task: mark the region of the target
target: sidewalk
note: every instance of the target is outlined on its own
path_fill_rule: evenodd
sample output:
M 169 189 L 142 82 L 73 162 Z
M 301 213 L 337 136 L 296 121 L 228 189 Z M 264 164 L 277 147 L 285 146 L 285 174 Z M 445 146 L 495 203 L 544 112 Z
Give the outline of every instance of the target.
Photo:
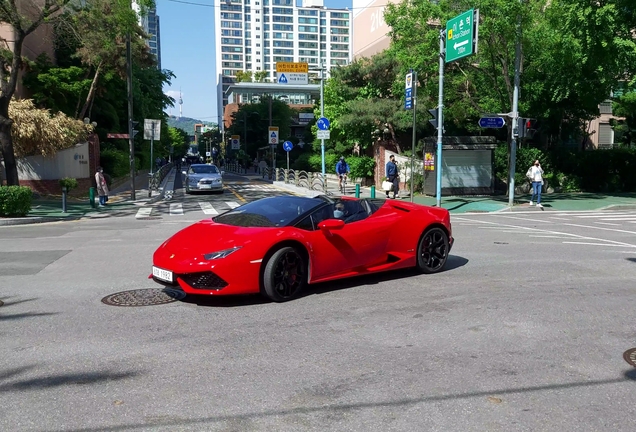
M 581 193 L 562 193 L 542 194 L 542 201 L 543 209 L 529 205 L 530 194 L 515 196 L 514 205 L 511 209 L 508 205 L 508 197 L 504 195 L 484 196 L 441 196 L 441 206 L 453 213 L 482 212 L 501 212 L 508 211 L 512 212 L 527 211 L 589 211 L 605 209 L 631 209 L 636 210 L 636 193 L 597 194 L 585 192 Z M 312 196 L 323 194 L 323 192 L 293 185 L 280 181 L 274 181 L 273 184 L 280 188 L 305 195 Z M 341 196 L 337 180 L 327 179 L 327 194 L 331 196 Z M 436 206 L 436 197 L 417 195 L 413 198 L 415 203 L 431 206 Z M 360 198 L 372 198 L 371 187 L 360 187 Z M 355 185 L 347 184 L 346 196 L 355 196 Z M 410 201 L 410 195 L 408 191 L 401 191 L 398 200 Z M 375 198 L 386 199 L 385 191 L 375 188 Z
M 140 171 L 135 178 L 136 201 L 131 200 L 131 187 L 129 178 L 110 191 L 109 199 L 106 207 L 97 207 L 97 196 L 95 197 L 96 207 L 91 207 L 88 197 L 83 199 L 67 198 L 67 212 L 62 212 L 62 197 L 49 197 L 33 200 L 32 209 L 26 217 L 18 218 L 0 218 L 0 226 L 29 224 L 62 221 L 78 220 L 84 218 L 99 218 L 128 216 L 137 212 L 138 206 L 160 200 L 166 194 L 171 194 L 174 189 L 176 171 L 174 167 L 165 178 L 157 191 L 152 191 L 152 195 L 148 198 L 148 170 Z

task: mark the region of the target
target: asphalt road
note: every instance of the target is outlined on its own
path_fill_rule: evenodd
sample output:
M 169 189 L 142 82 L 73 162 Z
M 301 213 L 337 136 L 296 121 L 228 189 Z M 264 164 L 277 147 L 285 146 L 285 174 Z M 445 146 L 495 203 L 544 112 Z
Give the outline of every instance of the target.
M 623 352 L 635 346 L 636 211 L 583 213 L 531 212 L 452 216 L 456 244 L 444 273 L 426 276 L 404 271 L 317 285 L 293 303 L 274 304 L 257 297 L 187 299 L 156 306 L 120 307 L 103 304 L 101 298 L 122 291 L 158 287 L 148 278 L 152 253 L 168 236 L 195 220 L 208 217 L 198 202 L 207 202 L 220 211 L 223 203 L 281 191 L 235 191 L 216 196 L 183 196 L 178 190 L 169 202 L 153 205 L 150 216 L 129 216 L 25 226 L 0 227 L 0 333 L 0 431 L 608 431 L 636 430 L 636 370 L 623 360 Z M 181 204 L 184 212 L 170 211 L 171 204 Z

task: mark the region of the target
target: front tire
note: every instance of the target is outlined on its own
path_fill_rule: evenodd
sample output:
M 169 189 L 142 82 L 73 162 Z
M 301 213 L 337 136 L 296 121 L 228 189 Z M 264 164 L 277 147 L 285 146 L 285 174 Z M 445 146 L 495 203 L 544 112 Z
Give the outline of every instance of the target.
M 417 267 L 420 272 L 427 274 L 437 273 L 442 270 L 447 260 L 449 252 L 449 241 L 448 236 L 444 230 L 438 227 L 433 227 L 426 230 L 419 241 L 417 249 Z
M 263 275 L 263 286 L 266 296 L 273 301 L 278 302 L 282 302 L 294 299 L 303 291 L 307 284 L 307 271 L 308 267 L 302 254 L 295 247 L 282 247 L 273 253 L 266 264 Z

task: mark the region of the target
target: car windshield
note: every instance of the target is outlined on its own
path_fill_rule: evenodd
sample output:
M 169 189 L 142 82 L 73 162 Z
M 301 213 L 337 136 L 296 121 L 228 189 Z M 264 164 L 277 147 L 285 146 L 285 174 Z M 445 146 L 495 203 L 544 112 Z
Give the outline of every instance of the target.
M 216 166 L 208 165 L 199 165 L 195 166 L 191 166 L 191 173 L 200 174 L 218 174 L 218 170 Z
M 214 218 L 215 222 L 229 225 L 245 227 L 277 227 L 288 226 L 295 220 L 319 206 L 325 203 L 325 199 L 318 197 L 314 198 L 290 196 L 281 196 L 277 197 L 266 198 L 249 203 Z

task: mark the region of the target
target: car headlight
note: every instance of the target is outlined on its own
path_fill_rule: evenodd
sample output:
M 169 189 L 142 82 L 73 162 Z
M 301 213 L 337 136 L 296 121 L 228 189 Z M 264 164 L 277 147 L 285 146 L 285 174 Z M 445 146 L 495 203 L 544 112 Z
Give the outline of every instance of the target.
M 242 247 L 236 247 L 228 249 L 210 253 L 204 255 L 204 259 L 208 261 L 224 258 L 226 257 L 232 253 L 240 249 Z

